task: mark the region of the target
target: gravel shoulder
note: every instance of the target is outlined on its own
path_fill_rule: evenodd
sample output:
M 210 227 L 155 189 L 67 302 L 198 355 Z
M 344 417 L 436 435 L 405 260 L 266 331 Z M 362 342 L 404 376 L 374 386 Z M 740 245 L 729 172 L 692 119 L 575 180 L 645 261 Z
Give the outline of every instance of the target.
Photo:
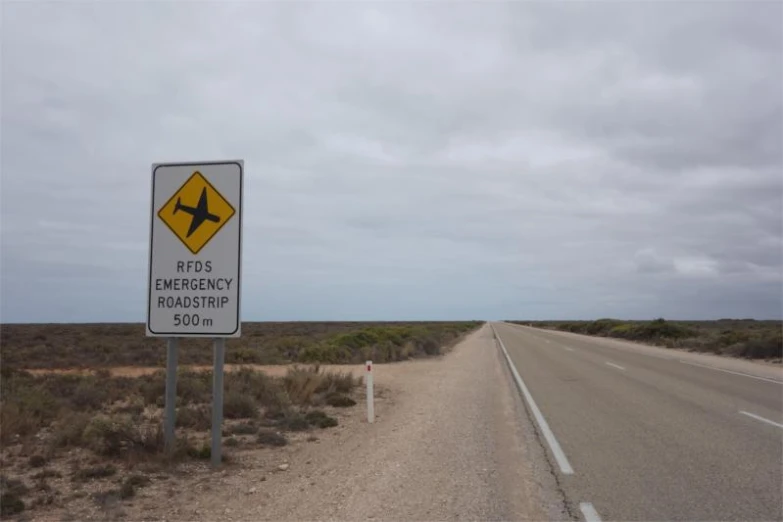
M 317 432 L 318 441 L 303 437 L 280 449 L 256 449 L 239 452 L 226 470 L 212 472 L 205 466 L 197 466 L 141 490 L 134 502 L 118 506 L 110 518 L 129 520 L 353 520 L 358 519 L 411 520 L 542 520 L 550 518 L 544 506 L 542 483 L 534 478 L 535 460 L 530 458 L 518 397 L 510 384 L 488 325 L 482 326 L 441 358 L 375 366 L 376 422 L 368 425 L 363 403 L 339 413 L 340 426 Z M 106 520 L 106 510 L 95 516 Z

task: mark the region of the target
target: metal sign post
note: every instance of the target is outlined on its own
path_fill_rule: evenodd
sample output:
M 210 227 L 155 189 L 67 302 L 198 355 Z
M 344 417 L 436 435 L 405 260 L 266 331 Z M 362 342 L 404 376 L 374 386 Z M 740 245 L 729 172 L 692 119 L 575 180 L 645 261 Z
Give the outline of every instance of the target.
M 209 337 L 214 339 L 213 416 L 212 437 L 212 464 L 221 464 L 221 438 L 223 410 L 223 365 L 225 354 L 225 337 L 241 337 L 240 304 L 242 215 L 244 160 L 152 164 L 152 192 L 146 336 L 168 337 L 164 431 L 167 450 L 173 451 L 176 413 L 176 381 L 179 337 Z
M 222 460 L 222 430 L 224 395 L 223 379 L 224 373 L 225 339 L 217 337 L 214 341 L 213 355 L 214 359 L 213 378 L 213 396 L 212 419 L 211 444 L 211 462 L 214 467 L 219 466 Z
M 178 348 L 179 340 L 176 338 L 169 338 L 167 345 L 167 363 L 165 395 L 165 405 L 164 428 L 165 446 L 167 453 L 172 454 L 175 446 L 176 400 L 176 388 L 178 357 Z

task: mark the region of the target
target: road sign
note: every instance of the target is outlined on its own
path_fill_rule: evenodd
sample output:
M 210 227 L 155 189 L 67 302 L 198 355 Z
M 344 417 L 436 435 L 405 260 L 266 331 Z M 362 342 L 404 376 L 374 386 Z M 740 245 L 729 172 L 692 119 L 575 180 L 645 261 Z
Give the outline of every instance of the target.
M 241 271 L 242 195 L 244 168 L 243 160 L 190 163 L 161 163 L 152 165 L 152 205 L 148 291 L 147 335 L 173 337 L 239 337 L 241 333 L 240 320 L 240 283 Z
M 200 172 L 196 171 L 158 212 L 158 216 L 193 254 L 197 254 L 209 241 L 231 218 L 236 211 L 231 205 Z

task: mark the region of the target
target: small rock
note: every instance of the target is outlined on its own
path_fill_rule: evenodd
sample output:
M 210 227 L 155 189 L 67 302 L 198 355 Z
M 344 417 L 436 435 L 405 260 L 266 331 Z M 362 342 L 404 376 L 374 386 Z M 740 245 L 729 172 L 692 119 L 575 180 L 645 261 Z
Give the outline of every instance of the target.
M 267 480 L 266 476 L 262 476 L 260 480 L 262 482 Z
M 256 493 L 257 489 L 257 488 L 254 487 L 249 489 L 248 494 L 252 494 Z
M 229 515 L 231 513 L 231 509 L 230 508 L 226 508 L 224 513 L 225 515 Z
M 283 471 L 285 471 L 289 469 L 289 464 L 285 463 L 278 466 L 278 470 Z

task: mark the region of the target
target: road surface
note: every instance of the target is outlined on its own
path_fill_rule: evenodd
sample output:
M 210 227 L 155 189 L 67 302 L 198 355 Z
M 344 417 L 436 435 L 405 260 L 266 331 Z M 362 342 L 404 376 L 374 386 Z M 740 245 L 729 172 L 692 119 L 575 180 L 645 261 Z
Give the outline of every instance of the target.
M 611 340 L 542 330 L 501 323 L 491 323 L 521 380 L 521 391 L 538 433 L 570 513 L 580 520 L 743 520 L 783 520 L 783 386 L 774 378 L 780 372 L 759 365 L 755 376 L 743 371 L 713 369 L 691 355 L 672 350 L 627 348 Z

